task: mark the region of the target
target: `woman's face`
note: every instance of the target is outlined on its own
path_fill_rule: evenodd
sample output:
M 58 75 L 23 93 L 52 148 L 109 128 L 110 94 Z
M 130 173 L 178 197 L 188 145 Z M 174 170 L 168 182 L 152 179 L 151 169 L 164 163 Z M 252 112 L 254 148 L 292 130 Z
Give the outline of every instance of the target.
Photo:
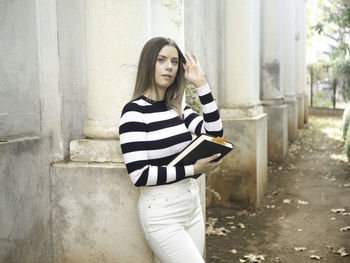
M 155 83 L 156 89 L 166 89 L 174 82 L 178 69 L 179 60 L 178 55 L 177 49 L 174 47 L 169 45 L 165 45 L 161 50 L 158 55 L 155 67 Z

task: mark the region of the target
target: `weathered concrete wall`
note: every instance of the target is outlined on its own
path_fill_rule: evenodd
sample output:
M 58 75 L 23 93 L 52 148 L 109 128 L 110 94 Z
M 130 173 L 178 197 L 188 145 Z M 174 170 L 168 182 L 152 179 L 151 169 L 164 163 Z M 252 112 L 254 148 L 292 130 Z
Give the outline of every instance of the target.
M 304 123 L 308 123 L 309 119 L 309 97 L 307 93 L 304 93 Z
M 265 113 L 253 118 L 230 120 L 223 120 L 225 133 L 229 141 L 233 142 L 235 146 L 234 150 L 225 157 L 219 173 L 211 176 L 210 181 L 212 188 L 220 194 L 222 199 L 212 198 L 211 203 L 217 205 L 228 207 L 254 207 L 259 206 L 265 189 L 267 184 L 267 117 Z
M 0 262 L 13 263 L 21 262 L 46 263 L 51 262 L 51 251 L 50 201 L 49 158 L 49 147 L 48 138 L 42 139 L 36 137 L 30 138 L 26 138 L 11 140 L 6 143 L 0 143 Z
M 329 116 L 342 117 L 344 112 L 344 109 L 335 109 L 320 107 L 309 107 L 309 109 L 308 110 L 310 115 L 323 116 Z
M 263 106 L 264 111 L 267 115 L 268 119 L 267 121 L 268 125 L 268 159 L 271 161 L 276 161 L 280 162 L 284 160 L 287 154 L 288 146 L 288 105 L 272 105 L 270 106 Z
M 54 163 L 52 170 L 53 222 L 54 262 L 121 262 L 125 263 L 144 262 L 153 262 L 153 255 L 144 238 L 143 233 L 138 221 L 137 204 L 140 189 L 132 185 L 124 165 L 116 163 L 93 164 L 69 162 L 71 163 Z M 198 181 L 202 199 L 202 205 L 205 209 L 205 183 L 202 179 Z
M 67 164 L 54 164 L 52 171 L 53 211 L 54 258 L 54 262 L 152 262 L 152 254 L 144 240 L 137 218 L 137 201 L 140 190 L 132 184 L 123 164 L 98 164 L 94 165 L 69 163 Z
M 0 137 L 11 136 L 22 136 L 26 134 L 37 135 L 41 134 L 40 123 L 40 93 L 37 62 L 38 63 L 37 41 L 36 20 L 36 10 L 34 5 L 28 1 L 0 1 L 0 37 L 1 41 L 0 48 L 0 59 L 1 63 L 0 76 Z
M 0 1 L 0 60 L 2 65 L 0 72 L 0 138 L 5 138 L 8 142 L 0 142 L 0 262 L 51 262 L 51 254 L 50 199 L 49 162 L 51 138 L 42 134 L 46 129 L 46 122 L 42 121 L 45 115 L 43 111 L 43 102 L 41 98 L 45 96 L 41 91 L 42 73 L 39 66 L 41 62 L 41 51 L 39 51 L 40 35 L 38 29 L 38 10 L 35 2 L 24 1 Z
M 85 122 L 87 113 L 86 108 L 87 93 L 86 80 L 86 54 L 85 27 L 85 1 L 79 0 L 61 0 L 57 2 L 57 19 L 58 37 L 57 42 L 59 50 L 59 86 L 62 111 L 60 112 L 61 122 L 62 149 L 64 157 L 68 159 L 69 151 L 69 144 L 71 140 L 85 137 L 82 130 Z
M 287 105 L 288 109 L 288 139 L 291 143 L 293 141 L 297 138 L 298 122 L 298 108 L 297 101 L 296 99 L 294 100 L 285 100 L 285 104 Z
M 298 119 L 298 128 L 300 129 L 304 127 L 304 119 L 305 115 L 304 110 L 305 103 L 304 102 L 304 95 L 302 94 L 297 94 L 297 99 Z

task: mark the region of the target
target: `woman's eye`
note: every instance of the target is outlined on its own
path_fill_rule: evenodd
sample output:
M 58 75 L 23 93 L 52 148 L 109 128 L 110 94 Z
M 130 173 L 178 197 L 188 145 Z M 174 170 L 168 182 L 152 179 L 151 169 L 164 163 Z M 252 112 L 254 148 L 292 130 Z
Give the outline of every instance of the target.
M 172 61 L 173 66 L 174 65 L 177 65 L 178 63 L 178 61 Z
M 162 58 L 158 58 L 159 63 L 160 62 L 164 62 L 164 59 Z

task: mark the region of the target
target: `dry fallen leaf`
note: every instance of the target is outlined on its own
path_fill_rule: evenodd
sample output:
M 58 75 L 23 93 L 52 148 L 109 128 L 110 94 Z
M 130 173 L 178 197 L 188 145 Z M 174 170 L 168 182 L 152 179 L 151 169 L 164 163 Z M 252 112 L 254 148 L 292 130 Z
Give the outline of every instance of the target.
M 340 231 L 345 232 L 350 231 L 350 226 L 346 226 L 346 227 L 340 229 Z
M 226 236 L 230 231 L 223 227 L 219 227 L 221 228 L 215 228 L 215 232 L 216 232 L 215 234 L 219 236 Z
M 233 249 L 229 251 L 232 252 L 230 253 L 237 254 L 237 250 L 235 249 Z
M 332 209 L 330 210 L 334 213 L 342 213 L 346 211 L 344 208 L 339 208 L 337 209 Z
M 283 202 L 285 204 L 290 204 L 292 200 L 290 199 L 284 199 Z
M 266 208 L 271 209 L 275 208 L 277 206 L 275 205 L 266 205 Z
M 298 204 L 301 204 L 303 205 L 310 204 L 306 201 L 298 200 Z
M 304 251 L 308 248 L 305 247 L 294 247 L 295 251 Z
M 247 227 L 242 223 L 239 223 L 238 226 L 239 228 L 244 229 Z
M 344 247 L 343 247 L 339 249 L 336 253 L 341 255 L 343 257 L 349 256 L 349 253 L 348 253 L 346 248 Z
M 249 254 L 244 256 L 244 261 L 243 259 L 242 262 L 240 258 L 240 262 L 258 263 L 259 263 L 265 260 L 265 257 L 263 255 L 259 255 Z
M 311 255 L 310 258 L 313 259 L 317 260 L 321 260 L 321 257 L 316 255 Z
M 218 219 L 216 218 L 208 218 L 208 220 L 206 224 L 207 226 L 205 231 L 206 235 L 211 235 L 226 236 L 230 231 L 226 229 L 223 227 L 218 228 L 214 228 L 214 226 Z
M 227 216 L 224 218 L 229 219 L 234 219 L 236 217 L 234 216 Z
M 247 210 L 241 210 L 237 212 L 237 216 L 241 216 L 248 215 L 248 214 Z

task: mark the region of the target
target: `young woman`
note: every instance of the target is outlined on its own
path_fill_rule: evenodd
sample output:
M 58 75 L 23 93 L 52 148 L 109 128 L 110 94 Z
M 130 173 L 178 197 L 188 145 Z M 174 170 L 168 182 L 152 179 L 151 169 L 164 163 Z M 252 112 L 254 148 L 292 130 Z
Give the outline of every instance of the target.
M 171 167 L 167 166 L 177 154 L 183 150 L 192 140 L 192 134 L 198 135 L 205 133 L 215 136 L 222 136 L 223 132 L 222 125 L 218 111 L 205 77 L 198 60 L 194 54 L 184 56 L 174 41 L 168 38 L 158 37 L 148 41 L 141 52 L 133 98 L 123 109 L 119 129 L 121 147 L 129 175 L 135 186 L 141 187 L 138 209 L 140 223 L 144 231 L 145 237 L 152 250 L 159 260 L 164 263 L 192 263 L 203 262 L 204 236 L 205 229 L 196 180 L 201 174 L 209 172 L 218 166 L 220 162 L 211 162 L 220 155 L 215 155 L 201 159 L 191 165 Z M 202 105 L 203 116 L 199 115 L 186 105 L 182 105 L 185 85 L 185 79 L 196 86 L 198 95 Z

